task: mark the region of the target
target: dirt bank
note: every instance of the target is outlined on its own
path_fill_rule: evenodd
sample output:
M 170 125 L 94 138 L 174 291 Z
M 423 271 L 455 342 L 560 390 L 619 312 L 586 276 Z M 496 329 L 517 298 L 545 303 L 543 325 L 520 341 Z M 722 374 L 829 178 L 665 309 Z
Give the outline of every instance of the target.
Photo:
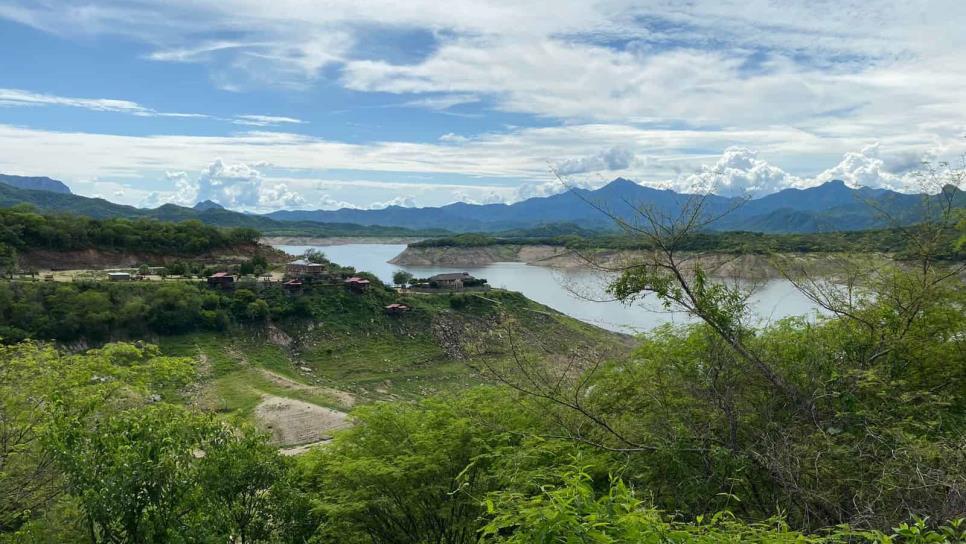
M 424 238 L 412 237 L 375 237 L 371 236 L 351 237 L 312 237 L 290 236 L 268 236 L 260 239 L 261 243 L 274 246 L 283 245 L 308 246 L 324 246 L 358 244 L 411 244 L 422 240 Z
M 537 245 L 499 245 L 476 247 L 408 247 L 389 263 L 405 266 L 481 266 L 498 262 L 522 262 L 530 265 L 569 269 L 597 266 L 614 269 L 636 263 L 646 256 L 646 252 L 639 250 L 618 250 L 600 249 L 578 252 L 557 246 Z M 834 274 L 837 267 L 835 263 L 838 255 L 822 253 L 781 254 L 777 255 L 746 254 L 742 255 L 708 253 L 696 254 L 681 253 L 680 256 L 720 277 L 739 277 L 752 280 L 776 278 L 781 276 L 780 268 L 804 266 Z M 869 254 L 869 259 L 885 262 L 890 259 L 887 255 Z

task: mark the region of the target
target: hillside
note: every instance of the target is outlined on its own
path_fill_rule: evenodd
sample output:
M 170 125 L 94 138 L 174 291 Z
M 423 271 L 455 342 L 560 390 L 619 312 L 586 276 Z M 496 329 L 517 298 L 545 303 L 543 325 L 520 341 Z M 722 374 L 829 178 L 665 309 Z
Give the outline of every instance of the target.
M 159 344 L 165 354 L 190 357 L 198 362 L 198 376 L 191 386 L 170 398 L 234 420 L 266 423 L 259 407 L 270 401 L 275 405 L 271 419 L 277 443 L 289 447 L 321 439 L 295 440 L 284 430 L 298 423 L 289 400 L 316 416 L 320 409 L 344 412 L 353 406 L 379 400 L 412 399 L 441 392 L 459 390 L 485 382 L 474 367 L 483 359 L 497 360 L 511 356 L 501 342 L 479 342 L 505 333 L 503 327 L 513 325 L 516 335 L 529 346 L 527 353 L 545 360 L 564 359 L 569 350 L 584 346 L 616 355 L 626 353 L 631 344 L 628 338 L 593 327 L 526 299 L 520 294 L 495 290 L 481 295 L 430 295 L 402 296 L 378 283 L 366 293 L 352 293 L 339 283 L 309 287 L 299 296 L 289 296 L 279 285 L 242 285 L 234 291 L 210 290 L 200 281 L 172 281 L 164 282 L 60 284 L 0 281 L 0 336 L 6 344 L 24 338 L 56 341 L 65 345 L 89 347 L 113 340 L 145 338 Z M 387 315 L 383 307 L 400 301 L 412 309 L 403 315 Z M 572 342 L 565 348 L 552 340 L 565 334 Z

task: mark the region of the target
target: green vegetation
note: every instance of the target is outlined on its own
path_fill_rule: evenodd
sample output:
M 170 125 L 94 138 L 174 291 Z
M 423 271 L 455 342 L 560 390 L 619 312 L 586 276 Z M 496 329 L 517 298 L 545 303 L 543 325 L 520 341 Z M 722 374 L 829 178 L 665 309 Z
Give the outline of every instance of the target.
M 0 210 L 0 243 L 19 251 L 30 250 L 44 250 L 63 251 L 93 249 L 166 255 L 195 255 L 216 250 L 256 244 L 260 235 L 256 230 L 245 228 L 222 229 L 206 225 L 198 221 L 171 223 L 148 219 L 96 219 L 75 215 L 41 215 L 26 205 Z

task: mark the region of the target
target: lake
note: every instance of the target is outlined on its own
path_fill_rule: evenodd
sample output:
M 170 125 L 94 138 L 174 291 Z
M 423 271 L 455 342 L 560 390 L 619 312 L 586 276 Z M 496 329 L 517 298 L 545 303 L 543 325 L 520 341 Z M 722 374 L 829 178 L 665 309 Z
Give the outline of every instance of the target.
M 484 266 L 458 268 L 450 267 L 435 267 L 397 266 L 387 262 L 407 248 L 404 244 L 344 244 L 346 245 L 314 246 L 280 245 L 275 247 L 293 255 L 301 255 L 306 249 L 316 249 L 323 252 L 331 261 L 374 274 L 386 283 L 390 283 L 394 272 L 404 270 L 418 277 L 426 277 L 440 273 L 465 271 L 477 277 L 485 278 L 491 286 L 519 292 L 531 299 L 575 318 L 609 330 L 627 333 L 643 332 L 665 323 L 685 323 L 689 321 L 686 314 L 666 311 L 655 300 L 638 302 L 630 305 L 607 299 L 604 288 L 608 279 L 592 269 L 564 270 L 512 262 L 496 263 Z M 761 324 L 789 316 L 800 315 L 815 315 L 816 307 L 785 279 L 767 281 L 758 287 L 752 301 L 753 310 Z

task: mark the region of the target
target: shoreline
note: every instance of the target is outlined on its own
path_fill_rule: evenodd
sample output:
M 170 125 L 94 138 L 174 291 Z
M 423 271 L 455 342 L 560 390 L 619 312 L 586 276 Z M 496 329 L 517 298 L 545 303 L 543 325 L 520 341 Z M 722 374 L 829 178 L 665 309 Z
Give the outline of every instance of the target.
M 409 244 L 425 240 L 425 237 L 383 236 L 360 236 L 356 237 L 350 236 L 316 237 L 304 236 L 264 236 L 259 239 L 261 243 L 273 246 L 283 245 L 300 246 L 310 246 L 314 245 L 325 246 L 361 244 Z
M 503 262 L 517 262 L 529 265 L 561 269 L 574 269 L 600 267 L 618 269 L 639 261 L 647 253 L 642 250 L 593 249 L 580 253 L 560 246 L 526 245 L 521 244 L 467 247 L 408 247 L 388 263 L 403 266 L 419 266 L 474 267 Z M 841 270 L 841 255 L 836 253 L 822 253 L 740 254 L 705 252 L 698 253 L 681 252 L 681 257 L 700 266 L 716 277 L 742 277 L 750 279 L 773 279 L 783 277 L 781 267 L 805 267 L 822 270 L 825 275 L 834 275 Z M 870 260 L 883 262 L 892 261 L 891 256 L 881 253 L 870 253 L 865 256 Z

